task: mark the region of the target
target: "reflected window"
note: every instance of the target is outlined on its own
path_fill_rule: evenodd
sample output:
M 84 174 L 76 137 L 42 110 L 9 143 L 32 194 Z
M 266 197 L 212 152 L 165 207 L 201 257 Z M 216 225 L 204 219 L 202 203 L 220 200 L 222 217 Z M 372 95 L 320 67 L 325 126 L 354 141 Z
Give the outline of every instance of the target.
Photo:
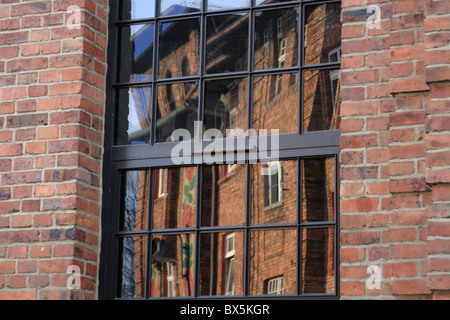
M 227 236 L 225 241 L 226 245 L 225 257 L 226 261 L 226 268 L 225 273 L 226 271 L 225 282 L 225 295 L 233 295 L 234 293 L 234 266 L 235 250 L 234 243 L 235 237 L 234 233 L 232 234 Z
M 279 295 L 283 294 L 284 290 L 284 277 L 282 276 L 275 278 L 268 281 L 267 286 L 267 294 L 272 295 Z

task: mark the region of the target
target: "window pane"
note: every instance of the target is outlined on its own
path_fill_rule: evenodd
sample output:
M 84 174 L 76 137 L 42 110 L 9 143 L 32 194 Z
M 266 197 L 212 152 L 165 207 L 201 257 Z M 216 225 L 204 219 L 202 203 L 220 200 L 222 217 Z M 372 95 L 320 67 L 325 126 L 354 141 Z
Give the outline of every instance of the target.
M 278 3 L 294 1 L 296 0 L 255 0 L 255 4 L 258 5 L 262 5 L 269 4 Z
M 251 0 L 231 0 L 227 1 L 219 0 L 208 0 L 208 10 L 223 10 L 236 8 L 245 7 L 249 7 L 250 5 Z
M 160 28 L 160 37 L 158 63 L 158 78 L 173 78 L 182 77 L 181 68 L 183 57 L 187 57 L 190 68 L 190 75 L 196 75 L 199 71 L 199 47 L 200 19 L 188 19 L 179 21 L 161 23 Z
M 118 297 L 123 298 L 143 298 L 145 295 L 145 280 L 147 253 L 147 237 L 124 237 L 119 239 L 119 268 L 118 291 Z
M 200 286 L 199 291 L 201 296 L 232 295 L 240 295 L 244 294 L 243 288 L 244 282 L 243 278 L 244 266 L 244 232 L 240 232 L 228 233 L 223 232 L 219 233 L 205 233 L 200 235 L 200 277 L 199 282 Z M 227 239 L 230 235 L 234 236 L 234 250 L 230 251 L 226 250 L 226 243 Z
M 337 57 L 333 55 L 334 50 L 340 47 L 341 43 L 341 24 L 340 19 L 341 5 L 337 2 L 314 5 L 305 6 L 305 23 L 304 32 L 305 36 L 304 43 L 304 64 L 316 64 L 330 62 L 336 62 Z
M 277 68 L 282 68 L 296 66 L 298 61 L 298 39 L 297 16 L 297 10 L 293 8 L 288 9 L 259 11 L 256 12 L 255 29 L 255 41 L 254 68 L 257 70 Z
M 122 82 L 148 81 L 152 81 L 153 63 L 154 23 L 149 23 L 147 24 L 142 24 L 125 26 L 120 29 L 120 46 L 119 75 L 119 80 Z
M 316 70 L 304 71 L 303 106 L 303 121 L 304 131 L 332 130 L 338 128 L 339 98 L 339 69 L 326 69 L 322 70 Z
M 246 172 L 245 165 L 241 164 L 229 165 L 226 164 L 222 165 L 202 166 L 202 193 L 201 222 L 202 226 L 221 226 L 244 225 L 245 221 Z
M 190 82 L 188 83 L 177 83 L 158 86 L 158 98 L 156 128 L 156 142 L 163 142 L 170 141 L 173 132 L 177 129 L 186 129 L 192 138 L 195 136 L 194 131 L 194 122 L 198 120 L 198 82 Z
M 120 18 L 123 20 L 138 19 L 149 18 L 153 18 L 155 14 L 155 0 L 122 0 L 121 3 Z
M 334 228 L 307 228 L 302 230 L 302 237 L 301 241 L 302 249 L 302 293 L 335 293 L 335 273 L 334 250 Z
M 205 67 L 206 73 L 218 73 L 240 71 L 246 70 L 248 66 L 248 31 L 249 15 L 244 13 L 236 13 L 227 15 L 215 16 L 207 18 L 206 47 L 206 56 Z
M 143 230 L 147 229 L 148 211 L 149 180 L 149 170 L 136 170 L 134 171 L 127 171 L 122 174 L 122 197 L 120 221 L 120 230 L 125 231 Z
M 151 297 L 164 297 L 193 296 L 194 292 L 195 260 L 195 234 L 183 234 L 156 236 L 152 237 L 152 256 L 150 293 Z
M 252 126 L 254 130 L 265 129 L 269 130 L 268 134 L 270 134 L 270 130 L 279 130 L 279 133 L 297 133 L 298 129 L 298 96 L 297 73 L 286 73 L 286 74 L 259 76 L 254 78 L 253 106 L 252 109 Z
M 197 167 L 176 167 L 178 168 L 154 169 L 154 192 L 153 215 L 153 229 L 186 228 L 190 228 L 195 227 L 195 220 L 197 192 L 196 188 L 197 184 Z M 161 194 L 158 189 L 161 185 L 166 189 Z M 162 173 L 164 176 L 161 183 L 160 176 Z
M 208 81 L 205 84 L 204 124 L 206 130 L 209 129 L 217 129 L 221 131 L 223 137 L 230 136 L 230 131 L 227 135 L 227 129 L 241 129 L 245 132 L 247 128 L 247 78 L 242 78 L 238 79 L 235 79 Z
M 324 158 L 314 159 L 302 159 L 302 222 L 323 221 L 334 221 L 335 203 L 335 158 Z
M 201 1 L 195 0 L 161 0 L 161 16 L 174 15 L 196 12 L 201 11 Z
M 259 163 L 251 165 L 251 181 L 252 181 L 250 205 L 251 205 L 251 224 L 295 223 L 297 215 L 297 160 L 284 160 L 282 161 L 274 161 L 267 164 Z
M 296 294 L 296 277 L 297 279 L 296 262 L 297 253 L 296 242 L 296 229 L 281 229 L 279 230 L 262 230 L 250 232 L 250 259 L 249 282 L 249 294 L 254 295 L 269 294 L 269 281 L 276 277 L 284 277 L 283 286 L 283 294 Z
M 118 107 L 116 119 L 117 119 L 116 136 L 116 144 L 124 145 L 127 144 L 137 144 L 148 143 L 150 136 L 151 114 L 151 107 L 152 87 L 140 87 L 136 88 L 118 89 Z

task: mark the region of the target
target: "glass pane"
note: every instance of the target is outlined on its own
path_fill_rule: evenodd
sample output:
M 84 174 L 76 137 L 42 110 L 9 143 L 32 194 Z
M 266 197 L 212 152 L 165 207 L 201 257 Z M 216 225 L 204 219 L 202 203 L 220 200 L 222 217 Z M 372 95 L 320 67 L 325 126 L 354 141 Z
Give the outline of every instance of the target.
M 334 2 L 315 5 L 311 5 L 305 6 L 304 48 L 304 64 L 316 64 L 330 62 L 335 62 L 340 60 L 340 50 L 339 53 L 339 59 L 335 52 L 340 49 L 341 41 L 341 26 L 340 17 L 341 7 L 339 2 Z
M 205 84 L 204 124 L 206 130 L 209 129 L 217 129 L 221 131 L 223 137 L 231 136 L 233 134 L 226 130 L 231 129 L 237 130 L 241 128 L 244 132 L 247 128 L 247 78 L 241 78 L 239 79 L 235 79 L 208 81 Z
M 335 158 L 322 158 L 314 159 L 302 159 L 302 222 L 321 221 L 334 221 L 335 203 Z
M 186 129 L 192 139 L 195 136 L 194 131 L 194 122 L 198 120 L 198 82 L 190 82 L 188 83 L 177 83 L 158 86 L 158 100 L 156 126 L 156 142 L 163 142 L 170 141 L 174 130 L 179 129 Z
M 212 10 L 210 11 L 217 10 L 225 10 L 229 9 L 245 7 L 249 7 L 251 2 L 251 0 L 231 0 L 227 1 L 219 0 L 208 0 L 208 6 L 207 10 Z
M 265 164 L 259 163 L 251 165 L 251 179 L 252 183 L 251 192 L 251 224 L 284 223 L 295 223 L 297 214 L 297 160 L 284 160 L 282 161 L 273 161 Z
M 121 27 L 120 32 L 120 43 L 119 76 L 119 81 L 124 82 L 147 81 L 152 81 L 153 63 L 154 23 L 148 23 Z
M 122 145 L 129 144 L 139 144 L 148 143 L 150 136 L 151 114 L 151 103 L 152 91 L 151 87 L 141 87 L 135 88 L 118 89 L 118 103 L 116 135 L 116 144 Z
M 197 192 L 196 188 L 197 184 L 197 167 L 178 167 L 176 168 L 154 169 L 154 192 L 153 215 L 153 229 L 186 228 L 190 228 L 195 227 L 195 220 Z
M 155 0 L 122 0 L 121 2 L 120 19 L 125 20 L 135 19 L 152 18 L 155 16 Z
M 335 273 L 334 250 L 334 228 L 307 228 L 302 231 L 301 241 L 302 249 L 302 293 L 335 293 Z
M 340 97 L 339 88 L 339 69 L 325 69 L 323 70 L 316 70 L 304 71 L 303 96 L 303 121 L 304 131 L 313 131 L 338 129 L 338 125 L 339 101 Z
M 255 4 L 257 5 L 261 5 L 270 4 L 286 2 L 294 1 L 296 0 L 255 0 Z
M 254 78 L 253 106 L 252 111 L 252 127 L 256 130 L 263 129 L 271 130 L 277 130 L 281 133 L 297 133 L 298 129 L 298 88 L 297 73 L 287 73 L 286 74 L 259 76 Z
M 250 232 L 250 259 L 249 282 L 249 292 L 251 295 L 274 294 L 296 294 L 297 273 L 296 266 L 297 249 L 296 244 L 296 229 L 281 229 L 279 230 L 262 230 Z M 282 278 L 283 291 L 273 292 L 274 284 L 271 280 L 277 278 Z M 281 286 L 281 281 L 277 286 Z
M 275 10 L 257 11 L 255 15 L 256 16 L 255 27 L 255 41 L 254 68 L 257 70 L 277 68 L 283 68 L 296 66 L 298 61 L 298 34 L 297 11 L 294 7 L 289 9 Z
M 168 297 L 193 296 L 194 292 L 195 260 L 195 234 L 177 234 L 175 235 L 154 236 L 152 239 L 152 256 L 150 293 L 151 297 Z
M 218 16 L 212 16 L 207 19 L 206 50 L 206 55 L 205 68 L 207 74 L 239 71 L 246 70 L 248 66 L 248 31 L 249 15 L 244 13 L 235 13 L 231 14 Z
M 199 71 L 198 67 L 199 63 L 200 19 L 188 19 L 179 21 L 161 23 L 160 28 L 160 37 L 158 63 L 158 78 L 174 78 L 181 77 L 182 64 L 185 56 L 188 60 L 190 69 L 190 75 L 196 75 Z
M 124 237 L 119 239 L 119 268 L 118 291 L 118 297 L 123 298 L 143 298 L 145 295 L 145 281 L 147 254 L 147 237 Z
M 241 164 L 237 164 L 229 165 L 226 164 L 222 165 L 202 166 L 202 193 L 201 198 L 202 202 L 201 213 L 201 226 L 221 226 L 244 225 L 245 221 L 246 172 L 245 165 Z
M 122 174 L 122 199 L 120 221 L 120 230 L 125 231 L 143 230 L 147 229 L 148 213 L 149 178 L 149 170 L 137 170 L 133 171 L 127 171 Z
M 198 0 L 161 0 L 161 16 L 176 15 L 188 13 L 197 12 L 201 10 L 202 2 Z
M 243 290 L 244 283 L 243 277 L 244 267 L 244 232 L 237 232 L 229 233 L 224 232 L 220 233 L 209 233 L 201 234 L 200 241 L 200 295 L 205 296 L 228 295 L 244 295 L 244 288 Z M 233 249 L 229 248 L 226 244 L 231 240 L 235 241 Z

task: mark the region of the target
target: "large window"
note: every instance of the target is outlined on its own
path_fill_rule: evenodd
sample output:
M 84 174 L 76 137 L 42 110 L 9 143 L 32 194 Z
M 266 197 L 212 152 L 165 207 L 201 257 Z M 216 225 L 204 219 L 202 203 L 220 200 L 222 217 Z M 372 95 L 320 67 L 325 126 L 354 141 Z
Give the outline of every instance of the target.
M 109 39 L 105 156 L 104 161 L 100 297 L 112 299 L 151 299 L 181 297 L 308 297 L 313 296 L 336 297 L 339 291 L 337 279 L 338 231 L 338 168 L 339 138 L 340 1 L 233 0 L 111 0 Z

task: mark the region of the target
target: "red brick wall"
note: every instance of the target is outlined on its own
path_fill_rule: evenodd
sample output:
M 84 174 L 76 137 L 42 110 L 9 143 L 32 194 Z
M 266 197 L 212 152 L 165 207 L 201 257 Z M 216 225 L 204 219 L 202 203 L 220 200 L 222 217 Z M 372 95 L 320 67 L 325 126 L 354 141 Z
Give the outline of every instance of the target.
M 99 244 L 101 183 L 100 175 L 103 137 L 104 89 L 106 64 L 107 20 L 107 0 L 67 1 L 63 0 L 45 1 L 27 1 L 11 0 L 0 3 L 0 201 L 0 299 L 94 299 L 96 292 Z M 71 291 L 66 288 L 67 275 L 66 270 L 69 265 L 78 265 L 81 271 L 81 289 Z M 67 24 L 74 12 L 66 12 L 68 5 L 77 5 L 81 10 L 81 28 L 69 29 Z
M 450 181 L 449 134 L 449 69 L 450 55 L 448 50 L 450 7 L 449 1 L 420 1 L 412 0 L 390 1 L 342 0 L 342 17 L 343 22 L 341 103 L 341 252 L 341 294 L 344 299 L 357 297 L 435 299 L 450 297 L 449 251 Z M 381 9 L 381 29 L 368 29 L 365 22 L 372 13 L 366 14 L 367 5 L 376 3 Z M 368 265 L 381 267 L 381 289 L 368 289 L 366 285 Z

